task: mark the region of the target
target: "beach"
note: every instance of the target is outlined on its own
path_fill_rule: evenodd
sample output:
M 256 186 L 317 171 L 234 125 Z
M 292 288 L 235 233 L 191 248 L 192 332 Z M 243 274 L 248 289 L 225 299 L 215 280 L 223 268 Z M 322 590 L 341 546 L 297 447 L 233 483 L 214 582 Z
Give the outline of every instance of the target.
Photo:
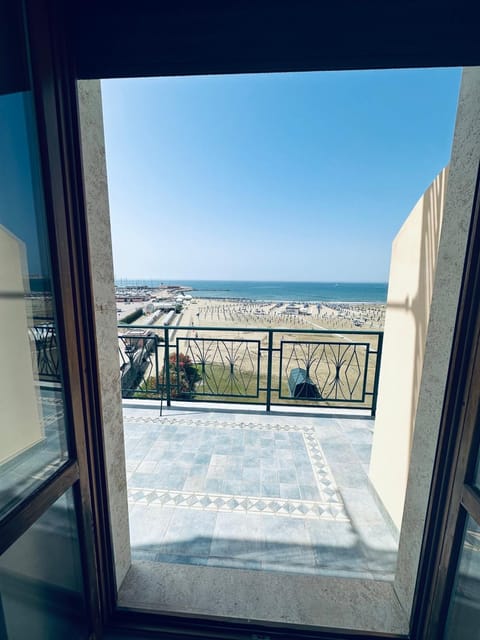
M 128 312 L 140 307 L 147 313 L 133 322 L 138 325 L 146 322 L 162 326 L 166 317 L 161 313 L 158 318 L 152 319 L 152 303 L 154 312 L 169 302 L 181 312 L 174 320 L 176 324 L 191 327 L 207 326 L 211 327 L 270 328 L 358 331 L 363 330 L 376 331 L 383 330 L 387 292 L 387 283 L 267 282 L 259 281 L 182 281 L 177 283 L 144 281 L 117 284 L 117 306 L 120 310 L 119 320 Z M 136 300 L 136 294 L 143 296 L 143 300 Z M 127 302 L 125 293 L 132 298 Z M 124 299 L 120 303 L 121 291 Z
M 305 303 L 244 301 L 202 298 L 197 300 L 192 299 L 184 309 L 179 324 L 193 328 L 202 326 L 215 327 L 226 327 L 279 329 L 284 328 L 290 331 L 297 329 L 340 330 L 383 330 L 385 311 L 385 304 L 376 303 Z
M 158 347 L 158 360 L 162 363 L 164 356 L 165 325 L 168 325 L 169 358 L 181 354 L 203 370 L 195 387 L 196 397 L 206 396 L 221 399 L 227 394 L 243 402 L 255 397 L 264 402 L 267 385 L 272 387 L 272 401 L 283 403 L 290 397 L 288 382 L 292 370 L 305 369 L 311 361 L 311 374 L 319 385 L 330 384 L 337 364 L 348 368 L 351 385 L 347 395 L 361 407 L 367 406 L 368 398 L 363 400 L 361 379 L 365 376 L 368 390 L 373 388 L 376 358 L 368 358 L 369 351 L 375 354 L 378 348 L 379 331 L 383 331 L 385 304 L 369 302 L 309 302 L 271 301 L 213 298 L 194 298 L 194 291 L 174 291 L 168 300 L 164 290 L 157 291 L 152 288 L 150 300 L 118 305 L 129 311 L 136 308 L 144 312 L 128 324 L 129 332 L 137 328 L 149 334 L 155 330 L 161 341 Z M 321 386 L 322 395 L 328 392 Z

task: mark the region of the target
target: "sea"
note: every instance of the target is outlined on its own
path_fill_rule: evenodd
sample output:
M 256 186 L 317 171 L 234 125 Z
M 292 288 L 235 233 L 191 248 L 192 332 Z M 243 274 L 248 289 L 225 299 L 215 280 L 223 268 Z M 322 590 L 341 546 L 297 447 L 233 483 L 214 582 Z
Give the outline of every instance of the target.
M 388 283 L 310 282 L 270 281 L 203 280 L 129 280 L 122 279 L 115 282 L 118 286 L 140 286 L 157 287 L 161 285 L 177 285 L 191 288 L 191 295 L 196 298 L 207 298 L 232 299 L 258 301 L 321 302 L 335 302 L 386 303 Z

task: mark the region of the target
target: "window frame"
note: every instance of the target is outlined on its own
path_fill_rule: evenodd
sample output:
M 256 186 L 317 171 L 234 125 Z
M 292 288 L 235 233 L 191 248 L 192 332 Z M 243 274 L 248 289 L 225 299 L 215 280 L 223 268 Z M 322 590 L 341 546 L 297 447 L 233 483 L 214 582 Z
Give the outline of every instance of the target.
M 404 9 L 384 8 L 380 2 L 359 12 L 354 1 L 341 2 L 336 9 L 313 3 L 263 2 L 258 10 L 234 1 L 227 9 L 215 1 L 205 5 L 201 16 L 185 1 L 176 12 L 145 1 L 143 16 L 138 5 L 107 2 L 72 2 L 68 8 L 56 0 L 26 1 L 26 25 L 29 41 L 41 159 L 58 308 L 63 319 L 62 352 L 67 353 L 66 392 L 75 445 L 75 457 L 0 522 L 0 538 L 4 547 L 17 538 L 69 487 L 75 487 L 82 548 L 82 559 L 93 634 L 100 634 L 104 623 L 119 630 L 164 631 L 182 637 L 195 633 L 197 637 L 244 638 L 256 633 L 278 638 L 368 638 L 366 634 L 257 625 L 133 612 L 116 608 L 116 593 L 107 498 L 94 324 L 75 80 L 89 78 L 212 73 L 224 73 L 431 66 L 462 66 L 480 63 L 474 20 L 453 18 L 448 13 L 432 26 L 430 10 L 439 10 L 434 2 L 421 10 L 408 4 Z M 480 244 L 480 216 L 477 192 L 446 394 L 412 618 L 411 638 L 435 638 L 434 617 L 443 612 L 459 550 L 457 516 L 460 502 L 471 506 L 472 492 L 458 489 L 465 476 L 464 458 L 479 438 L 461 408 L 474 377 L 467 349 L 480 340 L 479 287 L 480 267 L 474 258 Z M 321 21 L 337 35 L 342 32 L 341 46 L 333 46 L 331 37 L 316 45 L 314 27 Z M 167 41 L 158 46 L 156 29 L 164 17 L 171 28 Z M 381 45 L 373 54 L 369 47 L 357 48 L 371 36 Z M 179 52 L 175 36 L 188 47 Z M 309 36 L 302 45 L 302 28 Z M 292 33 L 292 17 L 299 34 Z M 387 30 L 388 38 L 380 35 L 382 28 Z M 402 638 L 381 633 L 378 637 Z M 446 32 L 448 44 L 439 37 Z M 252 44 L 250 52 L 245 50 L 246 43 Z M 449 469 L 460 468 L 456 476 Z M 391 48 L 392 35 L 397 49 Z M 194 54 L 201 50 L 200 61 Z M 408 19 L 414 27 L 410 33 Z
M 51 19 L 49 0 L 27 0 L 14 9 L 19 12 L 19 29 L 25 40 L 27 69 L 30 77 L 46 222 L 58 333 L 57 339 L 61 355 L 69 456 L 68 460 L 48 478 L 25 496 L 0 518 L 0 554 L 12 545 L 70 488 L 73 492 L 80 548 L 85 599 L 90 637 L 100 637 L 103 625 L 107 618 L 106 601 L 101 599 L 104 587 L 100 588 L 100 576 L 93 510 L 92 489 L 97 494 L 101 479 L 93 479 L 92 470 L 101 467 L 98 454 L 90 445 L 96 435 L 100 433 L 95 387 L 96 373 L 93 318 L 88 305 L 90 298 L 87 270 L 82 270 L 85 260 L 78 260 L 78 256 L 85 254 L 87 244 L 82 244 L 77 181 L 81 175 L 71 145 L 75 139 L 75 111 L 68 107 L 68 98 L 76 95 L 66 89 L 66 82 L 74 87 L 67 65 L 68 56 L 59 53 L 62 45 L 59 35 L 62 31 Z M 108 542 L 107 532 L 103 532 L 104 547 Z

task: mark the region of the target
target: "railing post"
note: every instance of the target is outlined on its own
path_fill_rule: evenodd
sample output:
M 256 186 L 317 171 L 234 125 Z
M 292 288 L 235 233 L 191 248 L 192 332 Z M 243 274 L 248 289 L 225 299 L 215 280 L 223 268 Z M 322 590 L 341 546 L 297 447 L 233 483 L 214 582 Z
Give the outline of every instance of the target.
M 156 386 L 156 391 L 157 395 L 158 395 L 160 387 L 159 372 L 158 359 L 158 347 L 159 343 L 158 339 L 158 336 L 155 332 L 154 336 L 155 344 L 155 364 Z
M 267 379 L 266 402 L 266 411 L 270 413 L 271 407 L 271 393 L 272 371 L 273 343 L 273 332 L 270 328 L 268 331 L 268 349 L 267 372 Z
M 374 418 L 376 414 L 377 401 L 379 380 L 380 369 L 382 352 L 383 344 L 383 332 L 379 332 L 378 337 L 377 351 L 374 384 L 371 414 Z
M 170 377 L 170 373 L 169 350 L 169 330 L 168 326 L 165 326 L 164 331 L 164 343 L 165 347 L 164 368 L 164 373 L 166 393 L 166 398 L 167 406 L 171 406 L 171 400 Z

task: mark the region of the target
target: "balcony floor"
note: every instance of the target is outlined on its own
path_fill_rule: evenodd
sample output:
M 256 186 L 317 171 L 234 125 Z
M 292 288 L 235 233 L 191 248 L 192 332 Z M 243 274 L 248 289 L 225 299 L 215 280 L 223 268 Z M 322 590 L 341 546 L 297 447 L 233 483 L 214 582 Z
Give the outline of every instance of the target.
M 313 417 L 309 415 L 237 411 L 193 407 L 188 409 L 164 408 L 162 417 L 158 409 L 124 404 L 124 421 L 132 561 L 147 561 L 377 579 L 392 580 L 396 562 L 396 541 L 371 492 L 367 476 L 374 422 L 368 418 Z

